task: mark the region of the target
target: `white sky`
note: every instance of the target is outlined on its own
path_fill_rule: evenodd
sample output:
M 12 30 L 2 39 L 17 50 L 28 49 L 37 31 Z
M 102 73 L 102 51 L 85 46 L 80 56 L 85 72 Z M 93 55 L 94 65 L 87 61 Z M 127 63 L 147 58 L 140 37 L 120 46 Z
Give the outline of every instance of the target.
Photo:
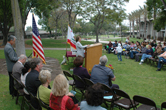
M 126 8 L 126 12 L 127 14 L 130 13 L 135 10 L 139 9 L 139 6 L 141 6 L 141 7 L 145 4 L 146 0 L 130 0 L 128 4 L 127 2 L 125 8 Z M 32 13 L 29 13 L 27 20 L 27 22 L 25 23 L 27 23 L 25 27 L 30 26 L 32 27 Z M 38 28 L 41 28 L 40 24 L 39 26 L 37 22 L 38 22 L 39 19 L 36 15 L 35 18 Z M 123 23 L 123 24 L 128 25 L 129 25 L 128 20 L 124 20 Z

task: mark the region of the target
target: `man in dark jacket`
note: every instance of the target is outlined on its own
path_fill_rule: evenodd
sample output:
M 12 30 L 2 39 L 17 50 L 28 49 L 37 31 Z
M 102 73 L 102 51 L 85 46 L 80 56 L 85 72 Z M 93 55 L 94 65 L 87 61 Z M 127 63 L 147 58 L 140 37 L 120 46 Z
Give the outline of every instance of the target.
M 18 59 L 17 55 L 13 47 L 11 46 L 15 44 L 16 37 L 12 35 L 11 34 L 8 38 L 8 41 L 4 49 L 5 58 L 6 58 L 7 67 L 9 78 L 9 87 L 10 95 L 14 95 L 14 79 L 11 77 L 13 66 L 17 61 Z
M 41 84 L 41 83 L 38 77 L 39 77 L 39 73 L 41 70 L 43 66 L 42 60 L 38 58 L 33 58 L 30 62 L 30 63 L 31 70 L 26 77 L 26 83 L 25 81 L 26 89 L 26 90 L 34 96 L 36 96 L 38 88 Z M 32 98 L 31 100 L 30 98 L 31 103 L 33 106 L 33 108 L 34 106 L 37 110 L 39 106 L 37 105 L 39 105 L 37 101 L 36 100 Z

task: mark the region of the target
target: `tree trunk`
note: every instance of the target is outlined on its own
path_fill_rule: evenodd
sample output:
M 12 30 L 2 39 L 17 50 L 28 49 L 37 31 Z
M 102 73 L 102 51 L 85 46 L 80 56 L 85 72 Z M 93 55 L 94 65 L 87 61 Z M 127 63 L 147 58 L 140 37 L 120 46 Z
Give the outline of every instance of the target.
M 141 37 L 141 31 L 140 33 L 141 26 L 140 28 L 141 25 L 140 18 L 139 16 L 139 37 Z
M 164 0 L 161 0 L 161 1 L 163 4 L 166 10 L 166 4 Z
M 130 22 L 130 38 L 131 36 L 131 20 Z
M 4 25 L 3 24 L 4 28 L 2 31 L 3 37 L 3 41 L 2 46 L 6 45 L 7 41 L 8 35 L 10 28 L 11 27 L 7 28 L 8 27 Z
M 136 21 L 137 23 L 137 38 L 138 36 L 138 20 Z
M 165 25 L 165 29 L 164 40 L 162 41 L 165 41 L 166 37 L 166 27 Z
M 146 38 L 146 14 L 144 17 L 144 38 Z
M 8 36 L 7 38 L 8 34 L 8 33 L 4 34 L 3 35 L 3 42 L 2 46 L 6 45 L 7 41 Z
M 96 43 L 100 42 L 99 41 L 98 36 L 98 31 L 96 29 Z
M 133 30 L 133 39 L 134 37 L 134 19 L 132 24 Z
M 156 39 L 156 30 L 154 29 L 154 25 L 153 28 L 153 32 L 155 41 Z M 154 7 L 154 12 L 153 17 L 155 21 L 156 18 L 156 11 Z
M 23 27 L 21 17 L 20 11 L 19 7 L 18 0 L 11 0 L 12 13 L 13 17 L 14 24 L 15 30 L 15 35 L 17 39 L 16 40 L 16 52 L 19 57 L 21 54 L 25 54 L 25 50 L 24 37 Z

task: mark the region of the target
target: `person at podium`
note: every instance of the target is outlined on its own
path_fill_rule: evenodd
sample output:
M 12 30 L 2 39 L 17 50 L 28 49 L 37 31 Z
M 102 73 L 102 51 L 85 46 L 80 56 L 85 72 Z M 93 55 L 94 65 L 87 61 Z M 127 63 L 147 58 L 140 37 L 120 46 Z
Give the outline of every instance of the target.
M 84 51 L 85 53 L 84 49 L 89 45 L 81 46 L 83 45 L 79 42 L 81 42 L 81 38 L 82 37 L 78 36 L 76 38 L 76 48 L 77 50 L 76 57 L 79 56 L 85 57 L 84 56 Z

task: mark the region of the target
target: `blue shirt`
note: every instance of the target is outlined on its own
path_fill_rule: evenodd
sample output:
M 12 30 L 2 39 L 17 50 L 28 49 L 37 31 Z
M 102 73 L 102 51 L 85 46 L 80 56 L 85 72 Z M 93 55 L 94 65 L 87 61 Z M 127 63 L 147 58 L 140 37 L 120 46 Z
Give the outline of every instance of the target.
M 110 87 L 111 87 L 109 84 L 109 77 L 112 78 L 114 78 L 114 75 L 111 69 L 107 67 L 103 66 L 99 64 L 100 65 L 95 65 L 92 70 L 91 75 L 91 81 L 92 81 L 96 84 L 97 83 L 101 83 L 106 85 Z
M 146 54 L 151 55 L 153 55 L 153 49 L 151 48 L 152 49 L 147 49 L 146 52 Z
M 118 45 L 118 43 L 113 43 L 113 47 L 117 47 Z
M 80 105 L 80 110 L 108 110 L 100 106 L 95 106 L 87 105 L 89 104 L 85 101 L 82 101 Z

